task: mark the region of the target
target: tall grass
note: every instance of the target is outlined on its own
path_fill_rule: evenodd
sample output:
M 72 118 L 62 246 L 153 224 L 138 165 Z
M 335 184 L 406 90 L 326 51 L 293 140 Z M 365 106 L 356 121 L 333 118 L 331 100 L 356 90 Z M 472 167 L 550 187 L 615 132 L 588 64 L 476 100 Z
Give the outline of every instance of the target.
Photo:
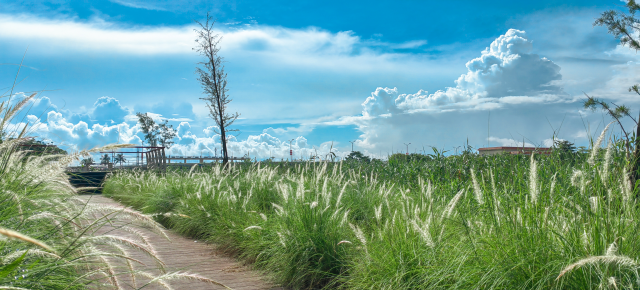
M 20 144 L 27 141 L 34 129 L 26 120 L 18 120 L 19 113 L 29 110 L 30 101 L 36 94 L 21 99 L 15 94 L 13 86 L 0 96 L 4 100 L 0 102 L 0 289 L 72 289 L 101 288 L 121 289 L 123 275 L 127 276 L 134 287 L 144 287 L 151 283 L 163 285 L 170 289 L 166 281 L 178 279 L 189 279 L 215 284 L 220 284 L 205 277 L 183 272 L 166 273 L 159 276 L 138 270 L 139 261 L 130 256 L 135 252 L 145 253 L 156 261 L 159 269 L 164 271 L 164 264 L 159 258 L 153 246 L 139 230 L 142 226 L 166 238 L 163 227 L 148 216 L 121 206 L 113 206 L 88 203 L 77 197 L 78 191 L 70 185 L 65 170 L 72 162 L 88 156 L 93 152 L 116 149 L 125 145 L 112 145 L 66 155 L 53 155 L 29 156 L 27 151 L 16 149 Z M 133 234 L 126 237 L 106 233 L 101 234 L 104 225 Z
M 108 180 L 104 193 L 157 217 L 160 222 L 184 234 L 213 242 L 260 268 L 270 271 L 280 283 L 296 289 L 334 288 L 357 289 L 636 289 L 640 287 L 637 258 L 640 254 L 640 216 L 635 193 L 627 181 L 622 153 L 610 145 L 605 152 L 594 152 L 591 156 L 558 154 L 547 156 L 498 155 L 485 157 L 469 154 L 445 157 L 440 155 L 420 160 L 362 163 L 329 163 L 233 165 L 224 169 L 219 166 L 171 171 L 164 175 L 140 171 L 119 172 Z

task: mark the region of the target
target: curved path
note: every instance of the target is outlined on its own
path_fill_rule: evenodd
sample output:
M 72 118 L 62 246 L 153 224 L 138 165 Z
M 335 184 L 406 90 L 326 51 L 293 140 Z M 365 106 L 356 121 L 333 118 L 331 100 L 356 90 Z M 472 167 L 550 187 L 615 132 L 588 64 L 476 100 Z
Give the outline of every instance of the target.
M 267 278 L 258 272 L 249 269 L 234 259 L 215 251 L 211 245 L 183 237 L 170 231 L 166 231 L 170 241 L 144 228 L 138 228 L 149 238 L 150 242 L 154 247 L 159 257 L 166 265 L 165 269 L 167 272 L 182 271 L 200 275 L 223 284 L 232 289 L 269 289 L 274 290 L 285 288 L 277 287 L 269 282 Z M 209 289 L 226 289 L 223 287 L 193 280 L 176 280 L 167 282 L 175 289 L 186 289 L 190 290 Z M 158 276 L 160 272 L 152 259 L 140 253 L 131 253 L 134 258 L 142 261 L 149 266 L 135 267 Z M 94 204 L 102 204 L 114 206 L 123 206 L 117 202 L 101 195 L 81 195 L 80 198 Z M 136 289 L 145 283 L 137 280 L 137 287 L 133 287 L 131 279 L 127 275 L 117 276 L 122 289 Z M 108 234 L 131 238 L 132 234 L 107 225 L 101 229 L 99 233 L 110 232 Z M 167 289 L 155 283 L 142 289 Z

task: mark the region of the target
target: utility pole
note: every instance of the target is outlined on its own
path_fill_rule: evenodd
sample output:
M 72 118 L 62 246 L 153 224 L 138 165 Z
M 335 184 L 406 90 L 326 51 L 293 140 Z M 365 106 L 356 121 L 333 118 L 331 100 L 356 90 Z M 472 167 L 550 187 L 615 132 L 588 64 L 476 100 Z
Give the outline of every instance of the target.
M 352 151 L 351 149 L 352 153 L 354 151 L 353 148 L 355 141 L 356 140 L 352 141 L 347 141 L 350 142 L 352 146 Z
M 293 158 L 291 143 L 292 145 L 292 141 L 296 140 L 295 139 L 292 139 L 288 140 L 290 143 L 290 159 L 292 163 L 292 156 Z
M 409 155 L 408 150 L 408 146 L 412 143 L 404 143 L 404 145 L 406 145 L 407 150 L 406 148 L 407 152 L 406 150 L 406 155 Z

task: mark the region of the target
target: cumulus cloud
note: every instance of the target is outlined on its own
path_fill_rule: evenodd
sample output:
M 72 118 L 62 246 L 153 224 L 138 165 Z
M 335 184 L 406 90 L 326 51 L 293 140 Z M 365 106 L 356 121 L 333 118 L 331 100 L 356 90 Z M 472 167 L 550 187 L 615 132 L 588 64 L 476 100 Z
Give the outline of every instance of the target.
M 49 98 L 44 97 L 32 100 L 32 107 L 38 110 L 50 110 L 42 117 L 27 113 L 22 119 L 32 125 L 32 133 L 43 139 L 52 141 L 60 145 L 63 149 L 71 151 L 89 149 L 115 143 L 129 143 L 141 145 L 144 137 L 135 118 L 128 119 L 124 116 L 131 117 L 128 110 L 120 105 L 118 99 L 107 97 L 102 97 L 97 100 L 89 113 L 82 115 L 74 114 L 67 111 L 59 111 L 55 105 L 51 104 Z M 239 140 L 235 136 L 231 136 L 228 143 L 229 155 L 236 157 L 248 156 L 263 159 L 271 157 L 278 159 L 290 159 L 289 150 L 293 150 L 293 157 L 297 159 L 302 158 L 306 159 L 317 154 L 325 157 L 330 150 L 343 158 L 347 153 L 332 149 L 330 143 L 324 143 L 317 146 L 310 146 L 306 138 L 302 136 L 293 137 L 292 142 L 282 140 L 266 132 L 256 135 L 250 135 L 244 140 Z M 174 140 L 174 145 L 167 150 L 166 154 L 174 156 L 197 156 L 201 155 L 210 156 L 221 154 L 220 136 L 214 133 L 214 127 L 210 126 L 202 130 L 201 134 L 196 134 L 191 124 L 183 120 L 176 128 L 177 135 Z M 159 122 L 166 119 L 160 114 L 149 112 L 150 117 Z M 25 122 L 17 122 L 10 127 L 17 131 L 24 126 Z M 121 123 L 114 123 L 117 119 Z M 293 129 L 289 134 L 295 133 Z
M 556 82 L 561 80 L 560 67 L 547 58 L 531 53 L 532 47 L 532 41 L 528 40 L 524 31 L 511 29 L 494 40 L 488 48 L 481 52 L 481 56 L 466 62 L 467 73 L 460 76 L 455 82 L 456 86 L 437 91 L 431 95 L 427 91 L 421 90 L 414 94 L 399 94 L 397 88 L 379 88 L 368 97 L 363 104 L 363 116 L 388 116 L 387 114 L 425 110 L 430 111 L 441 111 L 465 109 L 493 109 L 501 107 L 503 103 L 511 104 L 553 102 L 562 100 L 567 96 Z
M 125 117 L 131 113 L 127 108 L 123 107 L 117 99 L 110 97 L 99 97 L 93 105 L 93 109 L 91 113 L 92 121 L 103 124 L 106 123 L 119 123 L 124 121 Z
M 381 149 L 388 152 L 395 146 L 399 147 L 403 144 L 411 142 L 415 147 L 428 146 L 441 146 L 446 143 L 472 139 L 474 148 L 481 147 L 491 143 L 497 143 L 503 146 L 512 146 L 523 142 L 501 137 L 490 137 L 487 141 L 488 126 L 498 127 L 494 130 L 503 135 L 517 134 L 535 140 L 526 142 L 527 147 L 539 142 L 539 146 L 547 146 L 553 141 L 546 140 L 553 132 L 547 127 L 540 126 L 540 112 L 545 112 L 545 117 L 555 112 L 562 116 L 568 113 L 569 106 L 574 106 L 577 99 L 566 94 L 560 84 L 562 77 L 559 66 L 552 61 L 533 52 L 533 42 L 528 39 L 524 31 L 511 29 L 498 37 L 477 57 L 466 63 L 467 72 L 459 76 L 455 81 L 455 86 L 431 93 L 421 90 L 414 94 L 400 94 L 397 88 L 377 88 L 362 104 L 362 116 L 346 116 L 325 124 L 330 125 L 340 125 L 349 124 L 356 125 L 361 134 L 355 145 L 374 152 Z M 493 124 L 488 119 L 488 110 L 493 111 Z M 574 112 L 569 116 L 574 119 L 580 116 Z M 543 138 L 542 132 L 549 134 Z M 548 120 L 555 120 L 557 115 Z M 559 125 L 562 120 L 556 120 Z
M 46 122 L 42 122 L 38 129 L 42 132 L 46 132 L 46 137 L 67 148 L 73 150 L 82 150 L 102 146 L 120 141 L 120 143 L 127 143 L 140 144 L 141 138 L 137 135 L 140 129 L 136 126 L 131 127 L 128 123 L 123 123 L 110 126 L 94 124 L 90 127 L 86 122 L 80 121 L 74 124 L 68 121 L 60 112 L 51 111 L 47 113 Z

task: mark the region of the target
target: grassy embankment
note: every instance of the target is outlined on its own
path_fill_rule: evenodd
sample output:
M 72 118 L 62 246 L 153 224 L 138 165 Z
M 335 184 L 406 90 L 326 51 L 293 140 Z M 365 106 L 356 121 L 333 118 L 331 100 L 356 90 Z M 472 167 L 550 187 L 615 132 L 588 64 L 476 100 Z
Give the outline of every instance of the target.
M 507 155 L 484 157 L 468 154 L 448 157 L 436 156 L 420 161 L 355 163 L 258 164 L 233 166 L 224 170 L 218 166 L 188 171 L 169 172 L 164 176 L 149 172 L 122 172 L 109 179 L 104 193 L 151 214 L 156 214 L 159 221 L 183 234 L 216 243 L 258 267 L 273 273 L 278 281 L 295 289 L 328 288 L 373 289 L 637 289 L 640 285 L 637 259 L 640 254 L 640 214 L 635 195 L 624 177 L 622 152 L 609 148 L 590 155 L 515 156 Z

